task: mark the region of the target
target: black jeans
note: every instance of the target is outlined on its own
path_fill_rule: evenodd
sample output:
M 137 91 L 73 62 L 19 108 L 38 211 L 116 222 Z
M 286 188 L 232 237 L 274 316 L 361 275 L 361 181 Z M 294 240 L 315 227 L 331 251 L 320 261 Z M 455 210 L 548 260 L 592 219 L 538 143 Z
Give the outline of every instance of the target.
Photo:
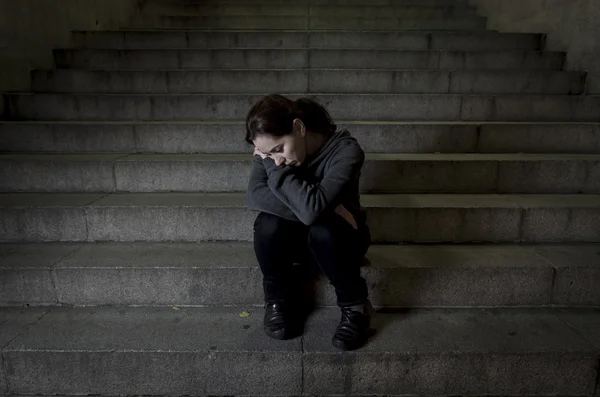
M 338 306 L 350 306 L 364 303 L 368 297 L 366 281 L 361 277 L 360 268 L 365 254 L 370 244 L 370 236 L 368 228 L 363 222 L 357 231 L 342 217 L 334 213 L 320 218 L 317 222 L 309 226 L 270 214 L 261 212 L 256 219 L 254 226 L 254 247 L 257 259 L 263 274 L 263 284 L 266 302 L 270 303 L 294 300 L 297 292 L 297 282 L 294 278 L 293 265 L 297 262 L 304 262 L 312 257 L 335 288 Z

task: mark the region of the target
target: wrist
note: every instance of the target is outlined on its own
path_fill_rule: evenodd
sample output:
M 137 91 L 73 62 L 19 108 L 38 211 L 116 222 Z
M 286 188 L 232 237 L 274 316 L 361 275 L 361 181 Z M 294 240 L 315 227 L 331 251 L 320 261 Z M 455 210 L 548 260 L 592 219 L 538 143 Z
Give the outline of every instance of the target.
M 271 168 L 276 167 L 275 163 L 273 159 L 269 157 L 266 157 L 262 159 L 263 164 L 266 170 L 270 170 Z

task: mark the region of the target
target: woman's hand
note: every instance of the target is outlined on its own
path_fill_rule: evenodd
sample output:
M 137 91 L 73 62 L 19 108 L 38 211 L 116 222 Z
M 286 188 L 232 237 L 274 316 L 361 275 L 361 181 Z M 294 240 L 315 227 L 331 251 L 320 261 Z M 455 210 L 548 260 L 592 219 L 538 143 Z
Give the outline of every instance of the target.
M 344 206 L 340 204 L 335 210 L 335 213 L 341 216 L 356 230 L 358 229 L 358 226 L 354 217 Z
M 255 146 L 254 150 L 253 155 L 257 155 L 264 159 L 268 156 L 262 152 L 257 148 Z

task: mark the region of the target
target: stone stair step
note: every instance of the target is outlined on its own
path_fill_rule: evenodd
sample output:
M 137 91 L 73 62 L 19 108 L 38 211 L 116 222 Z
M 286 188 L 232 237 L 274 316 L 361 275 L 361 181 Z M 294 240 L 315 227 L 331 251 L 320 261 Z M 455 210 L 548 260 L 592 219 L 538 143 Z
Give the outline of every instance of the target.
M 256 29 L 271 30 L 294 29 L 321 29 L 325 30 L 366 29 L 382 31 L 421 30 L 451 30 L 462 31 L 485 30 L 487 22 L 486 18 L 475 16 L 441 16 L 434 18 L 426 16 L 388 17 L 349 17 L 325 16 L 250 15 L 225 15 L 203 16 L 161 16 L 153 17 L 146 15 L 139 18 L 130 25 L 134 28 L 172 29 L 241 29 Z
M 379 313 L 371 324 L 377 331 L 365 347 L 349 355 L 341 354 L 331 346 L 331 337 L 339 320 L 339 309 L 319 309 L 310 316 L 304 328 L 304 337 L 286 341 L 269 340 L 262 330 L 262 308 L 244 306 L 228 308 L 116 308 L 110 307 L 1 309 L 0 315 L 7 328 L 3 338 L 7 345 L 2 350 L 9 392 L 22 395 L 33 394 L 161 395 L 165 394 L 192 395 L 364 395 L 374 393 L 385 395 L 411 394 L 426 395 L 594 395 L 600 349 L 600 315 L 594 310 L 447 310 L 416 310 L 405 313 Z M 250 317 L 239 317 L 242 311 L 250 311 Z
M 148 123 L 128 122 L 0 122 L 0 152 L 83 153 L 227 153 L 248 153 L 250 147 L 242 138 L 245 132 L 244 121 L 220 122 L 152 122 Z M 366 153 L 378 153 L 533 153 L 600 154 L 600 123 L 573 124 L 549 123 L 487 123 L 466 122 L 460 123 L 444 122 L 434 123 L 412 122 L 363 122 L 337 121 L 338 129 L 347 128 L 360 143 Z
M 15 305 L 150 305 L 154 306 L 183 305 L 209 306 L 259 305 L 263 302 L 262 277 L 251 243 L 62 243 L 0 244 L 0 306 Z M 600 281 L 600 244 L 579 245 L 546 245 L 528 246 L 506 245 L 373 245 L 367 255 L 369 265 L 362 269 L 373 304 L 380 307 L 501 307 L 600 306 L 600 290 L 596 287 Z M 297 267 L 297 279 L 314 289 L 311 295 L 317 305 L 336 306 L 334 290 L 314 265 Z
M 232 15 L 239 16 L 244 15 L 255 16 L 259 15 L 264 16 L 269 15 L 349 17 L 403 17 L 436 18 L 458 16 L 477 16 L 477 10 L 473 7 L 439 6 L 433 5 L 347 5 L 343 7 L 336 5 L 316 5 L 296 3 L 292 4 L 286 4 L 276 7 L 272 4 L 256 3 L 225 3 L 218 4 L 203 3 L 196 5 L 181 7 L 170 5 L 151 5 L 144 8 L 144 13 L 161 14 L 167 16 L 223 16 Z
M 277 32 L 267 31 L 147 31 L 79 31 L 73 33 L 74 48 L 103 49 L 171 49 L 244 48 L 295 49 L 308 48 L 335 49 L 361 49 L 446 50 L 469 51 L 530 51 L 543 49 L 544 36 L 540 34 L 522 33 L 500 33 L 487 31 L 475 32 L 419 32 L 415 31 L 397 32 L 350 31 L 332 32 L 323 31 L 297 32 L 287 30 Z
M 54 51 L 56 64 L 60 68 L 105 70 L 122 69 L 213 69 L 265 69 L 346 68 L 350 66 L 355 69 L 398 69 L 487 70 L 562 70 L 564 62 L 565 54 L 561 52 L 513 51 L 462 51 L 428 50 L 308 49 L 226 49 L 152 50 L 108 50 L 60 49 Z
M 340 6 L 413 6 L 444 7 L 470 7 L 468 0 L 297 0 L 293 3 L 301 5 L 320 5 L 331 6 L 335 5 Z M 151 0 L 149 4 L 161 4 L 179 8 L 196 8 L 200 5 L 212 4 L 219 5 L 227 4 L 230 5 L 248 4 L 259 5 L 290 5 L 289 1 L 284 0 L 195 0 L 174 2 L 173 0 Z
M 32 72 L 32 88 L 34 92 L 66 93 L 146 93 L 150 94 L 187 93 L 237 93 L 242 86 L 245 93 L 263 93 L 267 86 L 274 92 L 361 93 L 376 93 L 391 94 L 398 93 L 421 94 L 437 93 L 530 94 L 547 94 L 570 95 L 584 93 L 586 73 L 561 71 L 491 71 L 469 70 L 442 71 L 438 70 L 372 70 L 350 69 L 238 70 L 171 70 L 167 71 L 145 70 L 128 70 L 116 71 L 59 69 L 55 70 L 36 70 Z
M 368 5 L 407 6 L 428 6 L 447 7 L 451 6 L 458 7 L 470 7 L 469 0 L 309 0 L 310 3 L 314 5 L 335 5 L 339 6 L 364 5 Z M 234 0 L 225 0 L 228 1 L 236 1 Z
M 192 192 L 244 192 L 247 188 L 252 156 L 247 154 L 86 154 L 0 154 L 0 192 L 54 192 L 58 193 L 81 192 Z M 388 154 L 367 154 L 361 178 L 361 193 L 369 193 L 600 193 L 600 155 L 552 154 Z
M 246 210 L 244 193 L 118 193 L 108 194 L 0 193 L 0 214 L 5 221 L 0 227 L 0 242 L 86 241 L 204 241 L 208 240 L 249 241 L 252 237 L 252 224 L 257 214 Z M 371 195 L 361 195 L 362 204 L 366 209 L 374 243 L 407 242 L 566 242 L 600 242 L 600 195 L 505 195 L 399 194 Z
M 316 100 L 328 109 L 334 119 L 357 119 L 363 121 L 459 121 L 578 121 L 600 121 L 600 96 L 518 95 L 459 95 L 437 94 L 322 94 L 310 93 L 310 97 Z M 254 103 L 261 99 L 264 94 L 201 94 L 107 95 L 85 94 L 81 95 L 16 93 L 4 95 L 6 120 L 39 120 L 50 121 L 73 120 L 113 121 L 122 120 L 188 120 L 219 121 L 239 120 L 241 115 L 245 115 Z M 283 93 L 294 99 L 308 94 Z

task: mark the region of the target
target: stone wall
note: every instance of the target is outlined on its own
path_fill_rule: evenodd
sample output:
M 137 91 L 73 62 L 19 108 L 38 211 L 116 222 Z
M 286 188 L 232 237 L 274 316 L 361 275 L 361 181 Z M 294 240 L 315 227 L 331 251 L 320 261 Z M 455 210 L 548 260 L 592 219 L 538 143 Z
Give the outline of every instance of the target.
M 600 95 L 600 0 L 470 0 L 471 4 L 477 6 L 481 15 L 488 17 L 488 28 L 506 32 L 524 32 L 547 33 L 547 49 L 564 51 L 568 52 L 566 68 L 572 70 L 587 70 L 589 74 L 587 93 Z

